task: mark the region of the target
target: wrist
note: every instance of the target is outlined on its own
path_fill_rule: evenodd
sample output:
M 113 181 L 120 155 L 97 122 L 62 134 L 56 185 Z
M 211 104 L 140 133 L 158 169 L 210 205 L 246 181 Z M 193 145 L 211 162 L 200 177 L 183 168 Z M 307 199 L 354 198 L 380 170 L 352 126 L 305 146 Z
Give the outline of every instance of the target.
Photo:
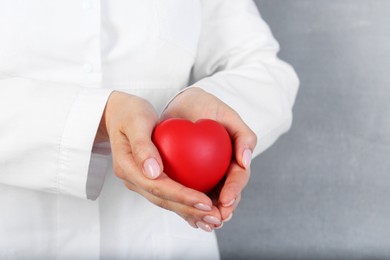
M 109 115 L 111 112 L 114 101 L 113 101 L 120 92 L 116 91 L 113 91 L 109 97 L 107 101 L 101 117 L 96 135 L 94 142 L 94 144 L 106 142 L 110 141 L 109 140 L 109 132 L 107 123 L 107 119 L 110 117 Z
M 97 132 L 94 140 L 94 144 L 101 143 L 109 141 L 109 138 L 107 130 L 105 116 L 106 112 L 106 108 L 105 108 L 101 117 Z

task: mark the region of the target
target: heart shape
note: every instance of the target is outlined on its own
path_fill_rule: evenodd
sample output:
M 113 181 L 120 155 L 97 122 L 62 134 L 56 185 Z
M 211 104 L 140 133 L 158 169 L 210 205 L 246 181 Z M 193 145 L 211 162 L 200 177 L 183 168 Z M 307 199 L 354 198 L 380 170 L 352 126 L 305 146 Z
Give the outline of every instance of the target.
M 207 119 L 201 119 L 194 123 L 188 120 L 176 118 L 172 118 L 159 123 L 154 130 L 152 137 L 153 141 L 160 153 L 164 166 L 164 172 L 172 179 L 190 188 L 206 193 L 213 189 L 224 176 L 230 164 L 232 155 L 232 143 L 229 135 L 226 129 L 219 123 L 213 120 Z

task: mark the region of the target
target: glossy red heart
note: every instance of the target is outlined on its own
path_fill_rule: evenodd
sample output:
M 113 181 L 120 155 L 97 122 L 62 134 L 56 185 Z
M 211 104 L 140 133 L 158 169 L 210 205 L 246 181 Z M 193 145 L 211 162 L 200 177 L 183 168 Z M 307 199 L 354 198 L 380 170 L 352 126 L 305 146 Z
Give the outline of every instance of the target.
M 186 186 L 197 190 L 206 193 L 213 189 L 224 176 L 230 164 L 232 155 L 232 145 L 230 137 L 226 129 L 216 121 L 208 119 L 203 119 L 194 123 L 188 120 L 173 118 L 164 121 L 157 125 L 153 133 L 152 139 L 160 153 L 164 166 L 164 172 L 172 179 Z

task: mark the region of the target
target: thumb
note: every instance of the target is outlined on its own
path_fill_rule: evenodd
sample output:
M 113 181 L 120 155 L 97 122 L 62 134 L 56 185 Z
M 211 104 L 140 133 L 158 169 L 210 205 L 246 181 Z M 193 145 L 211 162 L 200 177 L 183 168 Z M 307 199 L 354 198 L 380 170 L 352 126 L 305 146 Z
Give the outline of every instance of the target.
M 158 178 L 161 174 L 163 170 L 163 166 L 161 158 L 157 149 L 151 140 L 151 131 L 150 134 L 144 134 L 134 137 L 130 140 L 130 144 L 133 157 L 136 163 L 139 168 L 148 179 L 154 179 Z
M 256 137 L 252 135 L 241 135 L 243 136 L 239 136 L 234 140 L 235 154 L 236 159 L 240 166 L 244 168 L 245 169 L 249 169 L 251 164 L 252 156 L 253 151 L 256 144 Z
M 124 133 L 127 137 L 130 145 L 131 153 L 132 154 L 128 156 L 132 156 L 139 170 L 149 179 L 155 179 L 159 177 L 163 171 L 163 167 L 162 160 L 158 151 L 151 139 L 152 133 L 154 128 L 157 123 L 158 118 L 153 116 L 154 117 L 141 117 L 134 120 L 130 123 L 124 127 Z
M 122 159 L 126 161 L 131 158 L 133 163 L 148 179 L 155 179 L 160 175 L 163 169 L 162 161 L 158 151 L 151 140 L 153 130 L 158 121 L 158 116 L 152 105 L 147 101 L 139 97 L 125 93 L 116 91 L 111 94 L 105 109 L 103 125 L 107 125 L 104 130 L 108 133 L 111 145 L 113 148 L 113 153 L 119 154 Z
M 257 137 L 255 133 L 244 123 L 238 114 L 233 114 L 231 120 L 226 120 L 222 122 L 231 137 L 234 144 L 234 149 L 235 157 L 238 163 L 241 167 L 245 169 L 249 169 L 252 158 L 252 154 L 255 147 L 257 143 Z
M 143 161 L 143 172 L 146 177 L 150 179 L 154 179 L 158 178 L 161 174 L 162 173 L 162 169 L 161 164 L 162 166 L 161 160 L 159 160 L 154 157 L 151 157 Z

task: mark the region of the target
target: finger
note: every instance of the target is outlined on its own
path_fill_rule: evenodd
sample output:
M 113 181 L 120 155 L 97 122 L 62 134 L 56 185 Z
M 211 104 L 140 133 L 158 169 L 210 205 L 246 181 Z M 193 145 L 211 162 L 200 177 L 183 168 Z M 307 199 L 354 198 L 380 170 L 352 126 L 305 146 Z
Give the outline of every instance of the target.
M 230 111 L 229 115 L 222 118 L 221 122 L 225 127 L 232 139 L 233 140 L 235 157 L 240 166 L 249 170 L 252 158 L 252 153 L 257 143 L 257 137 L 255 133 L 250 129 L 236 112 Z
M 144 190 L 156 197 L 169 201 L 181 204 L 204 211 L 211 211 L 213 205 L 211 199 L 205 194 L 195 190 L 188 188 L 181 184 L 176 182 L 168 177 L 164 172 L 159 178 L 153 181 L 147 181 L 144 183 L 135 183 L 142 186 Z
M 147 179 L 141 174 L 139 174 L 139 169 L 131 153 L 122 152 L 115 156 L 115 171 L 121 173 L 121 174 L 117 176 L 139 187 L 143 190 L 151 194 L 164 200 L 170 201 L 185 205 L 204 211 L 211 211 L 213 204 L 210 198 L 205 194 L 187 187 L 171 179 L 164 173 L 157 179 L 153 180 Z
M 158 118 L 154 110 L 150 109 L 147 107 L 142 112 L 143 115 L 137 114 L 137 116 L 125 121 L 122 127 L 123 132 L 129 140 L 130 148 L 136 164 L 140 170 L 147 178 L 151 179 L 155 179 L 159 177 L 163 170 L 163 166 L 161 158 L 157 149 L 151 140 L 152 133 L 154 128 L 157 123 Z
M 241 195 L 242 194 L 238 195 L 234 202 L 231 206 L 227 207 L 220 206 L 219 208 L 222 219 L 222 222 L 225 223 L 229 221 L 232 217 L 239 204 L 239 203 L 241 200 Z
M 224 207 L 231 207 L 235 202 L 247 184 L 249 180 L 250 174 L 250 169 L 244 169 L 238 165 L 235 161 L 233 161 L 227 172 L 225 182 L 220 193 L 219 200 L 220 205 Z
M 121 179 L 125 180 L 131 180 L 132 176 L 132 172 L 128 170 L 136 167 L 131 151 L 130 146 L 128 140 L 126 136 L 120 132 L 115 133 L 111 135 L 110 139 L 112 154 L 113 164 L 113 168 L 115 175 Z
M 189 206 L 174 202 L 162 199 L 151 194 L 141 189 L 137 186 L 131 183 L 124 182 L 128 188 L 137 192 L 154 204 L 164 209 L 175 212 L 191 225 L 192 227 L 196 228 L 198 227 L 204 230 L 209 232 L 218 226 L 222 224 L 221 216 L 218 208 L 213 207 L 211 211 L 207 212 Z
M 187 221 L 188 224 L 195 229 L 198 229 L 198 227 L 195 223 L 194 221 Z

